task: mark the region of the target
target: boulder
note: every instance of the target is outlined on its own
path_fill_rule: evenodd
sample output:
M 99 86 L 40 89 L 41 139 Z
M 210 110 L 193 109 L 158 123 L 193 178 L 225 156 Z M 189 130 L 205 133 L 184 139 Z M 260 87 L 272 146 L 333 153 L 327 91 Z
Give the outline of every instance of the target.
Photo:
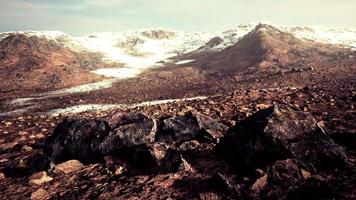
M 156 120 L 140 113 L 131 113 L 115 116 L 110 120 L 110 125 L 112 126 L 112 130 L 110 133 L 100 145 L 100 151 L 105 154 L 119 150 L 125 148 L 127 148 L 139 145 L 152 143 L 154 142 L 157 129 L 157 124 Z
M 159 141 L 164 141 L 169 142 L 173 141 L 179 143 L 192 140 L 197 140 L 201 141 L 212 140 L 218 137 L 222 131 L 226 128 L 226 126 L 214 120 L 207 116 L 197 113 L 188 112 L 183 116 L 178 116 L 167 118 L 162 120 L 160 124 L 160 129 L 156 138 Z
M 77 159 L 85 163 L 90 163 L 102 158 L 102 154 L 99 149 L 99 144 L 108 136 L 110 131 L 110 127 L 106 121 L 94 119 L 72 119 L 66 118 L 63 122 L 58 125 L 54 132 L 45 142 L 44 148 L 44 152 L 52 158 L 56 163 L 67 160 L 72 159 Z
M 287 159 L 285 160 L 276 161 L 269 169 L 266 176 L 266 181 L 258 179 L 254 185 L 255 186 L 258 182 L 262 182 L 262 186 L 261 184 L 257 191 L 256 189 L 254 192 L 255 197 L 265 198 L 270 199 L 286 199 L 289 193 L 292 193 L 297 188 L 305 182 L 302 175 L 302 171 L 297 161 L 292 159 Z
M 283 160 L 289 158 L 293 158 L 313 165 L 318 169 L 322 170 L 327 169 L 332 169 L 336 167 L 345 167 L 347 163 L 347 158 L 343 148 L 338 145 L 325 134 L 323 130 L 309 113 L 294 110 L 284 105 L 276 105 L 269 108 L 262 110 L 242 121 L 230 129 L 226 135 L 221 139 L 217 146 L 217 152 L 232 166 L 236 169 L 241 171 L 248 172 L 256 168 L 265 168 L 278 160 Z

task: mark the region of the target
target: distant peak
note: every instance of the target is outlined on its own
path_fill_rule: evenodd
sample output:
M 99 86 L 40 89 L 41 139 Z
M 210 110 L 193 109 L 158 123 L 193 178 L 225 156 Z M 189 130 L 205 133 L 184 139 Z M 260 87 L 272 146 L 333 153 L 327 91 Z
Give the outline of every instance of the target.
M 255 27 L 254 31 L 270 32 L 281 32 L 280 30 L 273 26 L 268 24 L 261 23 L 259 24 Z
M 154 30 L 146 30 L 142 32 L 142 35 L 149 38 L 156 39 L 168 39 L 175 36 L 175 32 L 166 30 L 158 29 Z

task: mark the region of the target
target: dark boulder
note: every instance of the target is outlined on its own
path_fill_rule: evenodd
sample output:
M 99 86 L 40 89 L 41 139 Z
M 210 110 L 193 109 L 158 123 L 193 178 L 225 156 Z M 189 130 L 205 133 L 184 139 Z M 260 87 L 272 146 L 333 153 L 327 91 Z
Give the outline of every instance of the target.
M 160 124 L 160 129 L 156 138 L 159 141 L 164 141 L 169 142 L 173 141 L 179 143 L 192 140 L 206 141 L 206 140 L 210 141 L 216 138 L 219 132 L 223 131 L 226 127 L 222 124 L 217 122 L 217 121 L 210 118 L 201 114 L 197 113 L 188 112 L 183 116 L 178 116 L 167 118 L 162 120 Z
M 44 148 L 44 152 L 52 158 L 56 163 L 72 159 L 77 159 L 84 163 L 89 163 L 97 161 L 102 159 L 102 154 L 100 151 L 99 147 L 103 140 L 108 136 L 110 131 L 110 127 L 106 121 L 99 120 L 95 119 L 94 120 L 88 119 L 72 119 L 66 118 L 62 123 L 58 125 L 54 132 L 45 142 Z
M 104 153 L 108 153 L 116 151 L 125 148 L 127 148 L 139 145 L 153 143 L 155 139 L 157 128 L 157 124 L 156 120 L 140 113 L 131 113 L 127 114 L 122 114 L 114 116 L 110 121 L 110 125 L 112 126 L 112 130 L 110 133 L 100 145 L 100 150 Z
M 222 138 L 217 146 L 217 152 L 224 157 L 227 162 L 232 165 L 235 169 L 247 172 L 256 168 L 264 168 L 278 160 L 283 160 L 289 158 L 294 158 L 314 165 L 319 169 L 331 169 L 335 167 L 344 167 L 347 163 L 346 155 L 343 149 L 327 136 L 310 114 L 305 112 L 292 110 L 286 106 L 280 106 L 276 105 L 260 111 L 231 128 L 226 135 Z
M 290 159 L 282 160 L 275 163 L 268 169 L 267 176 L 267 184 L 257 193 L 253 194 L 260 199 L 264 198 L 269 199 L 285 199 L 289 194 L 294 192 L 296 188 L 297 188 L 305 182 L 302 174 L 302 170 L 299 164 L 296 160 Z

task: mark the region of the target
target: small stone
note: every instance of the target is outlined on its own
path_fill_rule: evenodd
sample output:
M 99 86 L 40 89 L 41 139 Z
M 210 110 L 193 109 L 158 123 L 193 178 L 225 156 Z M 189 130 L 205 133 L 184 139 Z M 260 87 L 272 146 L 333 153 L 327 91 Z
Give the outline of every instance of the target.
M 257 176 L 260 177 L 264 175 L 264 171 L 261 169 L 256 169 L 255 171 Z
M 117 166 L 114 173 L 116 175 L 114 176 L 119 176 L 123 174 L 123 172 L 124 174 L 126 170 L 125 169 L 123 166 Z
M 257 179 L 255 183 L 253 184 L 251 189 L 255 192 L 259 192 L 260 191 L 266 186 L 267 182 L 267 175 L 262 176 L 261 178 Z
M 41 188 L 39 188 L 39 189 L 32 193 L 30 199 L 33 200 L 41 200 L 45 199 L 46 195 L 47 195 L 47 191 Z
M 6 122 L 4 123 L 6 127 L 12 125 L 12 123 L 10 122 Z
M 23 150 L 27 152 L 34 150 L 33 149 L 33 148 L 27 145 L 25 145 L 22 147 L 22 151 Z
M 268 104 L 257 104 L 256 107 L 258 110 L 266 109 L 270 107 L 272 105 Z
M 44 171 L 40 172 L 34 174 L 29 177 L 29 184 L 32 185 L 42 185 L 44 183 L 52 181 L 53 179 L 52 177 L 48 176 L 46 172 Z
M 301 169 L 301 172 L 304 180 L 311 178 L 311 173 L 304 169 Z
M 85 166 L 82 163 L 77 160 L 70 160 L 63 163 L 61 163 L 55 166 L 55 170 L 53 170 L 57 173 L 64 172 L 62 173 L 68 174 L 75 171 L 82 169 Z
M 250 178 L 248 177 L 243 177 L 243 181 L 245 182 L 249 182 L 250 180 Z
M 42 139 L 46 136 L 45 135 L 40 133 L 41 134 L 37 134 L 34 136 L 38 139 Z
M 0 180 L 5 179 L 5 175 L 2 173 L 0 173 Z

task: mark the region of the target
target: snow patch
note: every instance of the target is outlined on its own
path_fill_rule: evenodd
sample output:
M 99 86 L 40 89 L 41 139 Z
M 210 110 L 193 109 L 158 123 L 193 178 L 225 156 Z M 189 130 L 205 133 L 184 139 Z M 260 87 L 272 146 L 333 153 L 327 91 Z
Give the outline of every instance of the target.
M 31 109 L 36 108 L 36 106 L 28 106 L 30 107 L 22 108 L 11 111 L 0 113 L 0 117 L 7 117 L 11 116 L 20 115 L 26 113 Z
M 41 98 L 46 98 L 59 96 L 76 93 L 81 93 L 93 91 L 97 90 L 104 89 L 112 87 L 112 84 L 118 80 L 116 79 L 107 79 L 109 80 L 105 80 L 92 83 L 85 84 L 68 88 L 58 90 L 45 93 L 41 94 Z
M 9 105 L 18 106 L 22 106 L 31 104 L 31 100 L 32 101 L 36 98 L 16 98 L 18 99 L 14 99 L 9 102 Z
M 189 60 L 182 60 L 175 63 L 176 65 L 180 65 L 190 63 L 194 61 L 195 61 L 195 59 L 191 59 Z
M 74 114 L 92 111 L 98 112 L 96 111 L 105 111 L 115 109 L 120 107 L 119 105 L 115 104 L 87 104 L 85 105 L 81 105 L 73 106 L 66 108 L 62 108 L 50 110 L 50 111 L 46 113 L 53 116 L 57 116 L 63 114 Z
M 131 68 L 125 67 L 123 68 L 106 68 L 98 69 L 94 71 L 92 71 L 93 73 L 107 77 L 112 77 L 120 79 L 129 78 L 131 78 L 136 76 L 142 71 L 136 68 Z
M 54 109 L 47 112 L 47 114 L 54 116 L 56 116 L 66 114 L 76 114 L 86 112 L 95 112 L 111 110 L 121 108 L 126 108 L 126 109 L 139 107 L 143 107 L 147 106 L 164 104 L 169 103 L 186 101 L 199 100 L 207 99 L 209 97 L 202 96 L 199 96 L 195 97 L 179 99 L 172 99 L 160 100 L 148 101 L 139 103 L 131 104 L 92 104 L 78 105 L 65 108 Z

